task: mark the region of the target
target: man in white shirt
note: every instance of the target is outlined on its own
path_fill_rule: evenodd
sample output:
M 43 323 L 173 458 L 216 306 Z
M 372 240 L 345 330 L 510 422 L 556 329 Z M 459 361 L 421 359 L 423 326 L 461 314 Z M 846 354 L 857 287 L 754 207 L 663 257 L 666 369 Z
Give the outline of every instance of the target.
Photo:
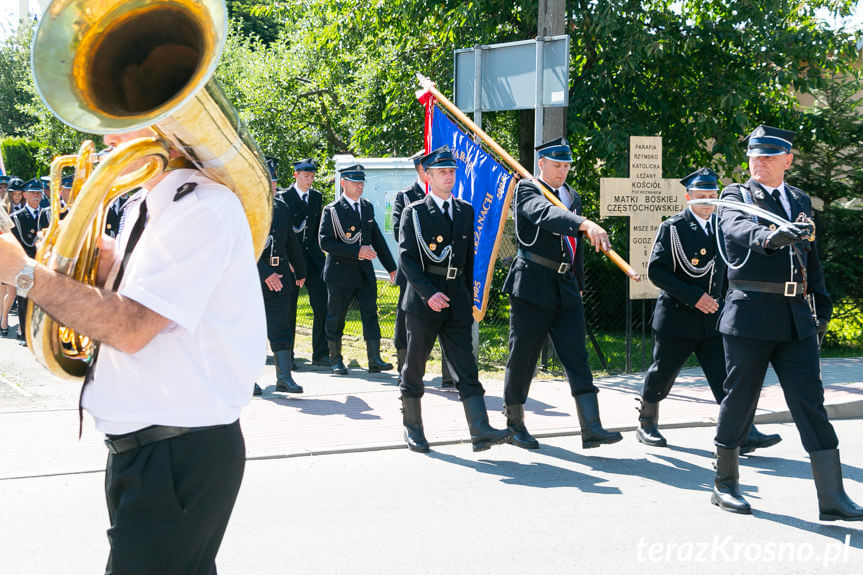
M 117 291 L 88 286 L 35 263 L 6 235 L 0 237 L 0 281 L 16 285 L 57 320 L 100 343 L 95 364 L 85 381 L 80 404 L 94 417 L 97 429 L 105 433 L 109 452 L 105 484 L 111 526 L 108 532 L 111 550 L 106 571 L 114 573 L 215 573 L 215 558 L 244 474 L 245 446 L 238 419 L 242 406 L 249 402 L 254 381 L 264 366 L 266 354 L 266 324 L 250 229 L 238 197 L 193 169 L 178 169 L 161 174 L 147 183 L 145 199 L 132 205 L 116 246 L 104 239 L 100 279 L 108 279 L 108 267 Z M 106 144 L 114 146 L 153 133 L 146 129 L 104 136 Z

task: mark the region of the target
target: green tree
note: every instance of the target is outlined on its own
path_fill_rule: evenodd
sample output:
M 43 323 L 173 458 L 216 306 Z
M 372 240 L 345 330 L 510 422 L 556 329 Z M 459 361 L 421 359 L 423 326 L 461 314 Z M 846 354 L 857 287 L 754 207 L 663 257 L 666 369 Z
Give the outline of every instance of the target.
M 29 25 L 21 23 L 15 34 L 8 37 L 0 46 L 0 135 L 22 135 L 38 120 L 25 111 L 26 106 L 32 103 L 32 92 L 22 89 L 30 80 L 30 40 L 32 36 L 32 31 Z

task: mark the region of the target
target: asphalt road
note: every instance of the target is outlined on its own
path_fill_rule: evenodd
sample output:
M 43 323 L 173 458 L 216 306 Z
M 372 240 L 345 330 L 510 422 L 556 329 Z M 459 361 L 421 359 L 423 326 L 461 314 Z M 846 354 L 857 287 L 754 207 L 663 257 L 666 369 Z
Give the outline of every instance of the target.
M 241 492 L 218 559 L 220 574 L 342 573 L 361 574 L 400 573 L 778 573 L 861 573 L 863 533 L 854 523 L 822 523 L 817 520 L 816 500 L 809 465 L 792 424 L 762 425 L 763 432 L 780 432 L 786 440 L 757 457 L 742 458 L 741 483 L 755 511 L 753 516 L 733 515 L 710 505 L 712 428 L 670 429 L 666 433 L 672 448 L 647 450 L 628 432 L 621 443 L 583 451 L 578 436 L 544 439 L 542 449 L 532 452 L 505 445 L 475 455 L 466 444 L 443 446 L 427 456 L 399 450 L 249 461 Z M 0 481 L 3 520 L 0 524 L 0 573 L 52 574 L 102 572 L 108 549 L 101 472 Z M 835 422 L 842 442 L 847 491 L 863 503 L 863 452 L 852 447 L 860 444 L 861 420 Z

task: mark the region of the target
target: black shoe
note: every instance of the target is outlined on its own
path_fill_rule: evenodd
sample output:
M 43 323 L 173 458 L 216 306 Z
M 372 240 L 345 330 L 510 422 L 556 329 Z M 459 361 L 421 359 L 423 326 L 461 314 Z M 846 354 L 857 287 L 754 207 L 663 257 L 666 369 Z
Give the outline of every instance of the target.
M 277 375 L 275 391 L 289 393 L 303 393 L 303 388 L 293 380 L 291 372 L 292 359 L 290 350 L 274 351 L 274 361 Z
M 9 329 L 8 327 L 6 328 L 0 328 L 0 336 L 4 337 L 8 336 Z
M 342 346 L 341 344 L 341 340 L 337 341 L 329 341 L 328 344 L 330 354 L 331 368 L 331 373 L 335 375 L 348 375 L 348 369 L 343 362 L 341 351 Z
M 430 447 L 424 435 L 421 411 L 421 398 L 401 396 L 403 417 L 404 437 L 406 443 L 411 451 L 426 453 L 430 452 Z
M 609 432 L 603 428 L 600 420 L 597 395 L 596 393 L 584 393 L 575 397 L 576 407 L 581 429 L 582 445 L 585 449 L 598 447 L 603 444 L 611 444 L 622 440 L 622 435 L 618 432 Z
M 472 396 L 462 400 L 471 436 L 472 447 L 474 452 L 483 451 L 491 448 L 491 447 L 508 441 L 511 435 L 510 430 L 499 430 L 491 427 L 489 423 L 487 411 L 483 396 Z
M 667 446 L 667 441 L 661 434 L 658 429 L 658 402 L 648 402 L 641 399 L 641 403 L 639 421 L 640 425 L 636 432 L 636 436 L 639 442 L 654 447 L 663 447 Z
M 740 514 L 752 514 L 750 504 L 744 499 L 739 490 L 739 474 L 738 461 L 739 449 L 726 449 L 717 447 L 715 467 L 716 471 L 714 482 L 714 486 L 711 498 L 711 503 L 727 511 Z
M 770 434 L 768 435 L 760 433 L 753 424 L 750 428 L 748 435 L 741 444 L 739 450 L 740 455 L 748 454 L 757 449 L 761 449 L 772 446 L 783 440 L 779 434 Z
M 507 418 L 507 428 L 510 432 L 511 436 L 508 441 L 510 444 L 527 449 L 539 449 L 540 446 L 538 442 L 529 432 L 524 424 L 524 404 L 505 405 L 505 414 Z
M 393 365 L 384 361 L 380 356 L 380 340 L 367 340 L 366 342 L 368 363 L 368 373 L 377 373 L 379 372 L 393 369 Z
M 448 380 L 442 380 L 441 384 L 441 388 L 454 388 L 455 384 L 453 380 L 452 380 L 446 379 Z
M 263 392 L 261 386 L 260 388 L 259 384 L 255 383 L 254 386 L 253 392 L 253 396 L 261 396 Z
M 819 520 L 826 521 L 844 520 L 849 521 L 863 521 L 863 509 L 851 500 L 844 489 L 838 448 L 812 452 L 809 454 L 816 488 L 819 508 Z

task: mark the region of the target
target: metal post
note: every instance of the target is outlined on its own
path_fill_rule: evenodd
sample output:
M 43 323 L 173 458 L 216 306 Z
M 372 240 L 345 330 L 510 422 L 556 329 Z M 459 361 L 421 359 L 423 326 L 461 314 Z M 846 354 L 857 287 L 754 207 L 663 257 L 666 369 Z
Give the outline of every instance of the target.
M 645 351 L 646 329 L 646 323 L 645 319 L 646 315 L 646 300 L 642 300 L 641 317 L 641 360 L 640 371 L 645 371 Z
M 538 37 L 535 44 L 536 54 L 535 58 L 536 64 L 535 68 L 536 80 L 535 107 L 534 130 L 534 148 L 543 143 L 543 120 L 544 116 L 543 103 L 543 61 L 544 39 Z M 534 151 L 534 172 L 538 174 L 538 156 L 536 151 Z
M 630 298 L 630 290 L 629 281 L 626 284 L 626 311 L 625 315 L 626 319 L 626 342 L 625 373 L 631 373 L 632 371 L 632 302 Z
M 481 128 L 482 126 L 482 72 L 481 63 L 483 50 L 481 46 L 475 46 L 474 49 L 475 74 L 474 83 L 474 110 L 473 115 L 474 123 Z M 475 141 L 479 137 L 475 135 L 474 137 Z

